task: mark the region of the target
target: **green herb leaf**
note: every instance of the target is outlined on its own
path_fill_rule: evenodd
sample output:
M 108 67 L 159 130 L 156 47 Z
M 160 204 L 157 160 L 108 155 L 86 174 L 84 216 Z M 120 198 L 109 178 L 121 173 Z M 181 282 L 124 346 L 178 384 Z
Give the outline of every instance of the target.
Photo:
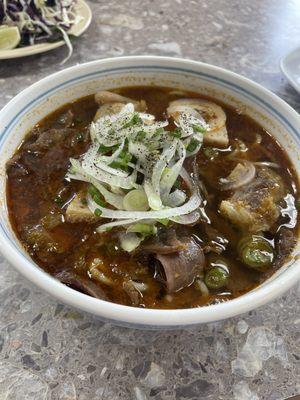
M 146 132 L 144 131 L 140 131 L 136 134 L 135 141 L 140 142 L 145 138 L 146 134 Z
M 196 149 L 200 143 L 199 141 L 193 138 L 192 138 L 189 144 L 187 145 L 186 150 L 191 153 L 196 150 Z
M 84 141 L 84 137 L 82 133 L 78 133 L 76 136 L 77 143 L 78 142 L 83 142 Z
M 174 129 L 174 130 L 170 132 L 170 135 L 175 138 L 181 138 L 182 134 L 182 130 L 179 128 L 178 128 Z
M 96 210 L 95 208 L 94 214 L 98 217 L 100 217 L 102 215 L 102 211 L 101 210 L 97 208 Z
M 211 147 L 207 147 L 203 149 L 203 153 L 204 153 L 206 157 L 211 159 L 217 157 L 219 154 L 218 150 Z
M 98 152 L 102 154 L 107 154 L 114 151 L 115 147 L 116 146 L 111 146 L 109 147 L 102 144 L 101 144 L 98 149 Z
M 170 220 L 166 218 L 162 218 L 164 219 L 157 219 L 155 220 L 165 226 L 167 226 L 169 224 Z
M 54 200 L 54 201 L 58 206 L 62 206 L 63 202 L 63 200 L 60 195 L 57 195 Z
M 154 137 L 159 136 L 165 133 L 165 131 L 163 127 L 161 127 L 156 130 L 154 135 L 153 135 Z
M 88 188 L 88 192 L 92 198 L 96 203 L 102 207 L 105 207 L 106 203 L 105 202 L 102 198 L 102 197 L 100 193 L 96 188 L 94 185 L 90 184 Z
M 138 114 L 136 114 L 138 113 L 134 114 L 132 118 L 128 123 L 124 124 L 123 129 L 129 128 L 135 125 L 143 123 L 142 122 L 142 120 Z
M 109 164 L 109 165 L 111 168 L 120 169 L 124 171 L 124 172 L 128 172 L 128 167 L 127 162 L 123 161 L 125 160 L 119 159 L 117 160 L 116 160 Z
M 196 130 L 196 132 L 204 134 L 206 131 L 206 130 L 203 126 L 199 125 L 194 125 L 192 126 L 194 130 L 195 132 Z
M 181 183 L 179 179 L 177 179 L 174 184 L 173 187 L 173 188 L 178 189 L 181 187 Z

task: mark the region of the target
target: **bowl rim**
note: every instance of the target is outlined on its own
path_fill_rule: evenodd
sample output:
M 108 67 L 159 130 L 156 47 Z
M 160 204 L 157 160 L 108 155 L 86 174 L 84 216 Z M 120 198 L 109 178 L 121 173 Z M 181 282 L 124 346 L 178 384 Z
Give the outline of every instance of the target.
M 237 298 L 221 303 L 197 308 L 181 309 L 151 309 L 131 307 L 93 298 L 68 287 L 60 282 L 44 271 L 32 261 L 28 259 L 15 248 L 11 240 L 0 231 L 0 251 L 13 267 L 29 280 L 48 293 L 64 303 L 90 313 L 108 321 L 126 326 L 133 326 L 147 328 L 153 327 L 160 328 L 184 327 L 217 321 L 250 311 L 267 303 L 284 293 L 295 284 L 300 278 L 299 260 L 297 259 L 282 273 L 266 284 Z M 170 66 L 179 64 L 188 68 L 192 71 L 200 67 L 214 73 L 220 73 L 228 78 L 237 80 L 241 85 L 250 87 L 255 90 L 257 96 L 265 95 L 269 102 L 294 119 L 300 127 L 300 116 L 294 109 L 272 92 L 255 82 L 238 74 L 220 67 L 196 61 L 179 58 L 156 56 L 127 56 L 125 57 L 106 58 L 76 65 L 54 73 L 40 80 L 22 91 L 9 102 L 0 112 L 0 118 L 13 109 L 14 105 L 25 99 L 27 95 L 60 77 L 66 77 L 74 71 L 95 66 L 103 66 L 110 63 L 116 64 L 126 62 L 134 64 L 138 62 L 147 62 L 166 63 Z

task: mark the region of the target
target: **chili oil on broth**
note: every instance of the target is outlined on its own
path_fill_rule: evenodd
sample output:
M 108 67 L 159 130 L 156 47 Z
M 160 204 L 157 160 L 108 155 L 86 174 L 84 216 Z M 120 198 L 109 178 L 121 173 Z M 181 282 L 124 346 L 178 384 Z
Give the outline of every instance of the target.
M 63 271 L 75 271 L 79 277 L 93 281 L 102 289 L 109 301 L 122 304 L 132 305 L 130 298 L 123 288 L 123 283 L 129 278 L 145 284 L 148 289 L 142 294 L 138 306 L 149 308 L 187 308 L 222 302 L 241 295 L 257 286 L 281 266 L 289 254 L 285 254 L 279 263 L 262 273 L 247 268 L 240 259 L 237 250 L 237 245 L 241 235 L 240 231 L 226 219 L 221 216 L 218 208 L 221 201 L 228 197 L 228 192 L 217 190 L 217 181 L 229 175 L 235 161 L 228 159 L 228 155 L 245 144 L 248 150 L 241 153 L 243 158 L 252 162 L 271 162 L 279 164 L 281 168 L 277 171 L 284 181 L 288 192 L 293 198 L 297 196 L 297 184 L 294 171 L 286 154 L 274 138 L 252 119 L 212 99 L 224 109 L 227 117 L 227 128 L 230 140 L 228 147 L 221 149 L 203 146 L 197 157 L 198 170 L 208 192 L 209 200 L 205 207 L 205 211 L 218 235 L 227 239 L 229 243 L 225 251 L 220 255 L 209 252 L 205 255 L 207 266 L 221 259 L 226 261 L 229 271 L 229 279 L 225 288 L 210 291 L 209 296 L 203 296 L 194 283 L 175 293 L 167 295 L 159 279 L 154 279 L 155 267 L 146 265 L 142 258 L 130 255 L 120 249 L 115 231 L 99 234 L 95 230 L 99 223 L 68 223 L 64 215 L 66 206 L 78 192 L 86 189 L 87 183 L 72 180 L 69 182 L 64 179 L 69 165 L 69 157 L 78 157 L 86 151 L 90 144 L 90 140 L 88 128 L 98 108 L 93 96 L 88 96 L 65 105 L 49 115 L 34 127 L 27 135 L 7 167 L 7 202 L 10 221 L 17 236 L 35 262 L 49 273 L 55 276 Z M 134 100 L 144 99 L 147 104 L 147 111 L 159 120 L 166 119 L 166 110 L 170 101 L 182 98 L 206 98 L 198 94 L 166 88 L 148 87 L 130 87 L 117 90 L 118 93 Z M 203 221 L 188 229 L 198 243 L 205 245 L 209 240 Z M 279 227 L 286 225 L 295 217 L 290 215 L 281 216 L 272 231 L 267 233 L 267 237 L 273 244 Z M 108 281 L 95 279 L 87 268 L 94 262 L 98 266 Z M 54 138 L 53 143 L 37 143 L 43 133 Z M 297 226 L 288 230 L 297 238 Z M 68 121 L 71 113 L 75 116 Z

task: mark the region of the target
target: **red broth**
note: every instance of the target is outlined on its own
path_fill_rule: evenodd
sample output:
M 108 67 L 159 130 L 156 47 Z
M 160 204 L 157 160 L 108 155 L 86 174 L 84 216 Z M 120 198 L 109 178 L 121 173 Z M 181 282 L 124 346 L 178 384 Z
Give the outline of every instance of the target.
M 203 221 L 188 228 L 188 234 L 196 238 L 205 250 L 205 269 L 220 259 L 226 263 L 230 274 L 226 286 L 203 295 L 195 282 L 175 293 L 167 294 L 164 286 L 156 275 L 155 269 L 137 253 L 129 254 L 120 249 L 115 230 L 101 235 L 94 230 L 100 223 L 70 223 L 65 220 L 66 207 L 75 194 L 86 189 L 87 183 L 65 179 L 70 157 L 78 157 L 86 151 L 90 143 L 88 128 L 98 107 L 92 95 L 65 105 L 49 115 L 30 130 L 21 145 L 7 165 L 7 199 L 10 221 L 17 236 L 34 261 L 48 273 L 58 277 L 65 272 L 75 274 L 84 284 L 68 284 L 76 289 L 85 292 L 84 286 L 92 281 L 94 288 L 98 287 L 109 301 L 121 304 L 150 308 L 173 309 L 196 307 L 225 301 L 239 296 L 252 289 L 266 279 L 278 269 L 290 255 L 297 237 L 298 217 L 294 204 L 297 200 L 297 180 L 292 166 L 286 154 L 274 138 L 252 119 L 236 110 L 220 104 L 226 113 L 229 144 L 225 149 L 203 146 L 197 156 L 198 171 L 208 193 L 209 202 L 205 206 L 205 212 L 211 221 L 209 232 Z M 228 198 L 229 194 L 216 188 L 216 182 L 230 173 L 232 166 L 230 154 L 243 148 L 243 158 L 252 162 L 271 162 L 279 165 L 275 172 L 283 179 L 286 193 L 292 205 L 288 207 L 284 197 L 279 203 L 280 215 L 276 223 L 265 235 L 275 247 L 275 256 L 271 267 L 264 273 L 246 267 L 238 254 L 237 245 L 242 233 L 235 225 L 220 215 L 219 206 L 222 200 Z M 164 119 L 169 101 L 185 97 L 201 97 L 197 94 L 188 92 L 180 93 L 168 88 L 148 87 L 121 88 L 118 93 L 133 99 L 146 101 L 148 111 L 158 119 Z M 135 305 L 122 284 L 129 279 L 145 284 L 146 288 Z M 219 236 L 227 241 L 226 249 L 218 255 L 209 247 Z M 90 265 L 96 265 L 101 274 L 100 279 L 90 274 Z

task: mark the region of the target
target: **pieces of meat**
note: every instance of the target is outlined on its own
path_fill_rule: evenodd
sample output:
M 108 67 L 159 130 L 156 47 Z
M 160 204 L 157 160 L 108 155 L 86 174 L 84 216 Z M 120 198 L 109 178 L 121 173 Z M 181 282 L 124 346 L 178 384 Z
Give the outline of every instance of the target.
M 61 129 L 50 129 L 45 131 L 40 134 L 35 142 L 24 146 L 25 150 L 36 151 L 47 150 L 53 146 L 63 141 L 68 134 L 68 130 L 63 128 Z
M 165 281 L 166 291 L 170 293 L 176 292 L 192 284 L 196 276 L 204 269 L 205 259 L 204 254 L 200 246 L 195 242 L 193 238 L 187 237 L 182 239 L 182 243 L 186 246 L 185 250 L 181 250 L 176 252 L 166 254 L 158 253 L 155 254 L 155 258 L 160 264 L 163 271 L 162 276 Z
M 140 303 L 141 297 L 142 297 L 141 293 L 135 286 L 131 280 L 130 280 L 123 282 L 123 288 L 126 293 L 130 299 L 132 305 L 134 306 L 138 306 Z
M 109 103 L 107 104 L 102 104 L 98 109 L 94 117 L 94 121 L 96 121 L 100 118 L 108 115 L 112 115 L 117 114 L 123 109 L 124 105 L 123 103 Z
M 278 267 L 282 265 L 283 260 L 285 260 L 288 255 L 290 255 L 297 241 L 296 237 L 293 231 L 285 227 L 281 227 L 277 233 L 275 237 L 275 244 L 276 254 L 275 267 Z
M 58 122 L 62 127 L 67 128 L 71 127 L 73 123 L 74 118 L 74 114 L 73 114 L 72 110 L 69 109 L 69 110 L 65 112 L 65 113 L 60 116 Z
M 242 230 L 250 232 L 268 231 L 274 224 L 280 216 L 280 212 L 278 204 L 280 200 L 284 197 L 285 189 L 282 179 L 277 173 L 268 168 L 258 168 L 255 178 L 245 187 L 241 187 L 227 200 L 223 200 L 220 205 L 220 209 L 221 215 L 227 218 L 238 227 Z
M 208 146 L 214 146 L 223 148 L 227 147 L 229 143 L 229 139 L 227 129 L 225 125 L 221 128 L 216 130 L 208 131 L 205 134 L 203 139 L 203 143 Z
M 197 275 L 203 270 L 205 262 L 204 254 L 199 244 L 198 245 L 191 235 L 180 234 L 180 237 L 173 228 L 162 228 L 159 231 L 157 236 L 148 240 L 145 244 L 141 246 L 140 251 L 152 254 L 151 255 L 150 262 L 154 260 L 154 264 L 156 271 L 156 277 L 165 285 L 167 293 L 172 293 L 180 290 L 185 287 L 189 286 L 194 280 Z
M 177 239 L 177 235 L 174 229 L 170 228 L 163 229 L 159 229 L 156 236 L 152 237 L 141 245 L 140 248 L 143 251 L 150 253 L 168 254 L 188 249 L 187 248 L 187 244 Z
M 229 242 L 227 238 L 210 225 L 208 224 L 203 224 L 205 233 L 206 233 L 208 240 L 204 247 L 203 248 L 204 254 L 212 252 L 213 253 L 220 254 L 224 251 L 225 251 L 227 246 Z
M 144 100 L 137 101 L 121 95 L 112 92 L 106 91 L 101 91 L 95 94 L 95 100 L 100 106 L 95 114 L 94 121 L 96 121 L 100 118 L 107 115 L 111 115 L 119 113 L 121 111 L 125 104 L 130 103 L 134 104 L 135 111 L 144 112 L 147 108 L 146 104 Z
M 28 169 L 22 164 L 21 157 L 21 153 L 16 153 L 12 158 L 8 160 L 6 164 L 6 168 L 10 175 L 11 176 L 18 177 L 22 177 L 28 175 L 29 173 Z
M 105 91 L 101 91 L 95 94 L 95 99 L 96 103 L 101 104 L 121 103 L 122 104 L 132 103 L 134 106 L 136 111 L 145 111 L 147 107 L 145 102 L 144 100 L 140 100 L 138 101 L 121 95 L 113 92 Z
M 55 241 L 51 234 L 41 225 L 37 224 L 37 225 L 25 227 L 22 232 L 22 236 L 25 240 L 34 250 L 34 251 L 41 260 L 46 261 L 49 259 L 51 253 L 54 254 L 62 254 L 66 250 L 62 244 Z
M 56 128 L 48 129 L 35 136 L 35 141 L 24 145 L 22 154 L 18 152 L 14 159 L 14 160 L 7 164 L 7 168 L 13 169 L 18 176 L 23 176 L 32 173 L 37 174 L 39 178 L 48 179 L 54 173 L 61 170 L 65 170 L 68 166 L 69 162 L 69 158 L 73 153 L 73 147 L 76 145 L 80 145 L 83 150 L 87 144 L 86 142 L 78 144 L 76 137 L 78 134 L 78 130 L 68 127 L 61 127 L 60 129 Z M 87 133 L 85 129 L 82 134 L 83 138 Z M 44 168 L 40 168 L 42 164 Z
M 55 274 L 54 273 L 54 277 L 71 288 L 95 298 L 104 300 L 108 300 L 107 296 L 100 286 L 94 283 L 93 281 L 81 276 L 78 276 L 75 272 L 71 271 L 62 271 Z
M 228 147 L 229 139 L 226 126 L 226 115 L 222 108 L 217 104 L 203 99 L 191 98 L 184 98 L 170 102 L 167 111 L 168 116 L 174 118 L 175 121 L 178 121 L 181 114 L 183 113 L 188 114 L 205 121 L 209 128 L 205 133 L 203 137 L 203 141 L 205 145 L 221 147 Z
M 229 190 L 235 190 L 241 187 L 250 183 L 253 179 L 255 177 L 256 171 L 254 164 L 250 162 L 245 160 L 238 163 L 235 167 L 227 177 L 228 178 L 221 178 L 219 184 L 219 189 L 224 191 Z

